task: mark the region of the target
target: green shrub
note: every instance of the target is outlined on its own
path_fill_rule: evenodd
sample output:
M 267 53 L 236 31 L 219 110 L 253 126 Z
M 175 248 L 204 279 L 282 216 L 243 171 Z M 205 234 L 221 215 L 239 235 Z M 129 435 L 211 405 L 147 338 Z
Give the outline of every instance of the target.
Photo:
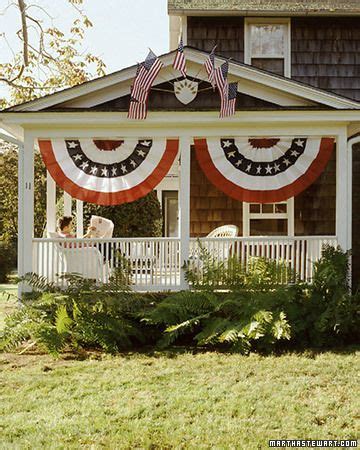
M 155 191 L 151 191 L 148 195 L 133 202 L 114 206 L 101 206 L 89 203 L 84 203 L 84 223 L 88 225 L 91 215 L 97 215 L 111 219 L 114 223 L 114 236 L 127 237 L 153 237 L 161 236 L 162 230 L 162 216 L 160 204 Z
M 17 254 L 16 247 L 16 243 L 0 241 L 0 283 L 4 283 L 8 281 L 8 278 L 12 271 L 16 269 L 17 262 L 16 258 Z
M 296 274 L 285 261 L 277 261 L 260 257 L 249 257 L 245 268 L 243 262 L 236 257 L 231 257 L 225 260 L 219 259 L 216 254 L 213 254 L 198 241 L 199 255 L 191 259 L 186 267 L 186 278 L 193 289 L 200 290 L 211 290 L 218 289 L 237 290 L 246 289 L 269 290 L 288 282 L 296 282 Z
M 96 348 L 111 353 L 140 346 L 156 345 L 161 348 L 177 344 L 236 351 L 247 354 L 251 351 L 267 352 L 283 348 L 302 349 L 309 347 L 329 347 L 358 342 L 360 326 L 360 294 L 351 295 L 347 286 L 348 256 L 338 249 L 327 247 L 323 251 L 322 258 L 316 263 L 313 284 L 297 283 L 285 285 L 279 282 L 278 276 L 283 270 L 282 264 L 262 259 L 254 260 L 249 272 L 236 270 L 234 280 L 227 271 L 229 290 L 219 290 L 214 287 L 212 275 L 207 285 L 201 278 L 198 289 L 169 294 L 145 295 L 132 292 L 128 285 L 131 271 L 124 260 L 123 268 L 109 284 L 98 286 L 93 282 L 74 276 L 66 276 L 67 288 L 63 291 L 34 275 L 27 280 L 36 291 L 23 299 L 24 306 L 6 318 L 6 325 L 0 337 L 0 348 L 10 350 L 27 340 L 31 345 L 35 344 L 55 355 L 65 350 Z M 208 273 L 216 274 L 217 267 L 208 266 Z
M 69 287 L 64 291 L 60 291 L 40 278 L 33 275 L 27 280 L 37 291 L 23 299 L 23 307 L 5 319 L 5 327 L 0 336 L 0 348 L 7 350 L 14 349 L 25 341 L 30 341 L 31 345 L 36 344 L 55 356 L 66 349 L 75 350 L 82 348 L 96 348 L 112 353 L 146 342 L 144 336 L 141 325 L 136 318 L 136 313 L 141 309 L 146 307 L 148 300 L 130 291 L 127 286 L 113 281 L 108 285 L 98 286 L 93 282 L 74 275 L 65 277 Z
M 163 335 L 157 344 L 160 348 L 166 347 L 185 337 L 186 341 L 201 347 L 218 347 L 247 353 L 253 350 L 260 349 L 264 351 L 270 351 L 279 340 L 290 339 L 290 327 L 287 321 L 285 312 L 278 308 L 270 309 L 267 295 L 251 292 L 220 294 L 212 292 L 196 292 L 186 291 L 169 296 L 149 311 L 143 320 L 148 324 L 159 326 L 163 329 Z

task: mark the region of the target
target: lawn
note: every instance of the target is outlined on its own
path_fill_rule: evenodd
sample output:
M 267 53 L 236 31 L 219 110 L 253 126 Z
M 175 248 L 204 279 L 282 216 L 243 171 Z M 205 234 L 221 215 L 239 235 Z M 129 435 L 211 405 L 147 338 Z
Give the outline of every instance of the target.
M 15 309 L 17 301 L 17 284 L 0 284 L 0 330 L 3 325 L 4 318 L 6 314 L 8 314 Z
M 268 438 L 359 438 L 359 353 L 354 350 L 343 352 L 290 354 L 276 357 L 253 355 L 246 357 L 235 354 L 174 352 L 149 354 L 127 354 L 113 357 L 96 354 L 84 360 L 75 360 L 70 354 L 57 361 L 45 355 L 0 355 L 1 379 L 0 420 L 1 448 L 53 448 L 130 449 L 137 448 L 168 449 L 175 448 L 258 449 L 267 448 Z
M 96 353 L 87 354 L 81 359 L 69 354 L 57 360 L 43 354 L 0 354 L 0 448 L 13 449 L 56 448 L 127 449 L 141 448 L 162 449 L 182 448 L 197 449 L 268 449 L 267 440 L 277 438 L 360 438 L 359 414 L 359 350 L 350 349 L 339 352 L 288 354 L 280 356 L 241 355 L 212 352 L 200 353 L 185 352 L 180 349 L 167 352 L 107 356 Z M 0 295 L 0 326 L 5 314 L 15 308 L 16 300 L 5 301 L 6 295 Z M 7 292 L 16 293 L 16 286 L 2 286 Z

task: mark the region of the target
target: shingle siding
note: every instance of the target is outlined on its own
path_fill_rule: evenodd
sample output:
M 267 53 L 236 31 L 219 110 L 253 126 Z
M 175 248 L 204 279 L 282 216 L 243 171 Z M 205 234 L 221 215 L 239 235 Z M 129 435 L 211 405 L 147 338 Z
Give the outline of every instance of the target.
M 243 62 L 244 58 L 244 19 L 241 17 L 188 17 L 188 33 L 187 37 L 188 45 L 210 52 L 215 45 L 217 45 L 216 52 L 221 55 L 239 61 Z
M 360 101 L 360 19 L 353 17 L 320 17 L 314 18 L 309 17 L 305 18 L 291 18 L 291 70 L 293 79 L 317 87 Z M 202 50 L 209 51 L 217 44 L 217 54 L 242 62 L 244 61 L 244 17 L 226 17 L 188 17 L 188 44 Z M 273 72 L 279 72 L 278 61 Z
M 338 18 L 292 18 L 291 25 L 292 78 L 310 85 L 317 87 L 360 101 L 360 22 L 358 18 L 336 17 Z

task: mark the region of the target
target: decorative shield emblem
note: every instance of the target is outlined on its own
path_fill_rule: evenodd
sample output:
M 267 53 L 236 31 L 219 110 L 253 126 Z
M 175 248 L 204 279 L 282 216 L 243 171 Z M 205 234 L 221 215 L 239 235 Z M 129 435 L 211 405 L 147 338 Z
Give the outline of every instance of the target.
M 176 98 L 182 103 L 186 105 L 193 101 L 197 95 L 198 91 L 198 83 L 187 79 L 183 79 L 185 80 L 178 81 L 174 83 L 174 90 Z

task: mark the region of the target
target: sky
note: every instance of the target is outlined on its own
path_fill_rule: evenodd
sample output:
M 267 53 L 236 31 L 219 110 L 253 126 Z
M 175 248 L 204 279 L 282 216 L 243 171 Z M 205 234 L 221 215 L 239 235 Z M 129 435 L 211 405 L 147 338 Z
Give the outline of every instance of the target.
M 169 28 L 167 10 L 167 0 L 84 0 L 82 8 L 94 25 L 85 35 L 84 51 L 88 51 L 101 57 L 107 65 L 106 72 L 110 73 L 144 60 L 148 52 L 149 47 L 158 55 L 168 52 L 169 46 Z M 16 36 L 16 32 L 20 27 L 19 14 L 15 7 L 5 8 L 12 0 L 0 0 L 0 62 L 9 60 L 11 56 L 9 45 L 16 51 L 20 48 L 21 43 Z M 27 5 L 34 4 L 32 11 L 46 19 L 40 8 L 44 8 L 51 14 L 54 25 L 63 30 L 68 29 L 77 12 L 67 4 L 67 0 L 26 0 Z M 5 88 L 0 85 L 0 96 L 4 96 Z M 49 20 L 45 22 L 50 24 Z

